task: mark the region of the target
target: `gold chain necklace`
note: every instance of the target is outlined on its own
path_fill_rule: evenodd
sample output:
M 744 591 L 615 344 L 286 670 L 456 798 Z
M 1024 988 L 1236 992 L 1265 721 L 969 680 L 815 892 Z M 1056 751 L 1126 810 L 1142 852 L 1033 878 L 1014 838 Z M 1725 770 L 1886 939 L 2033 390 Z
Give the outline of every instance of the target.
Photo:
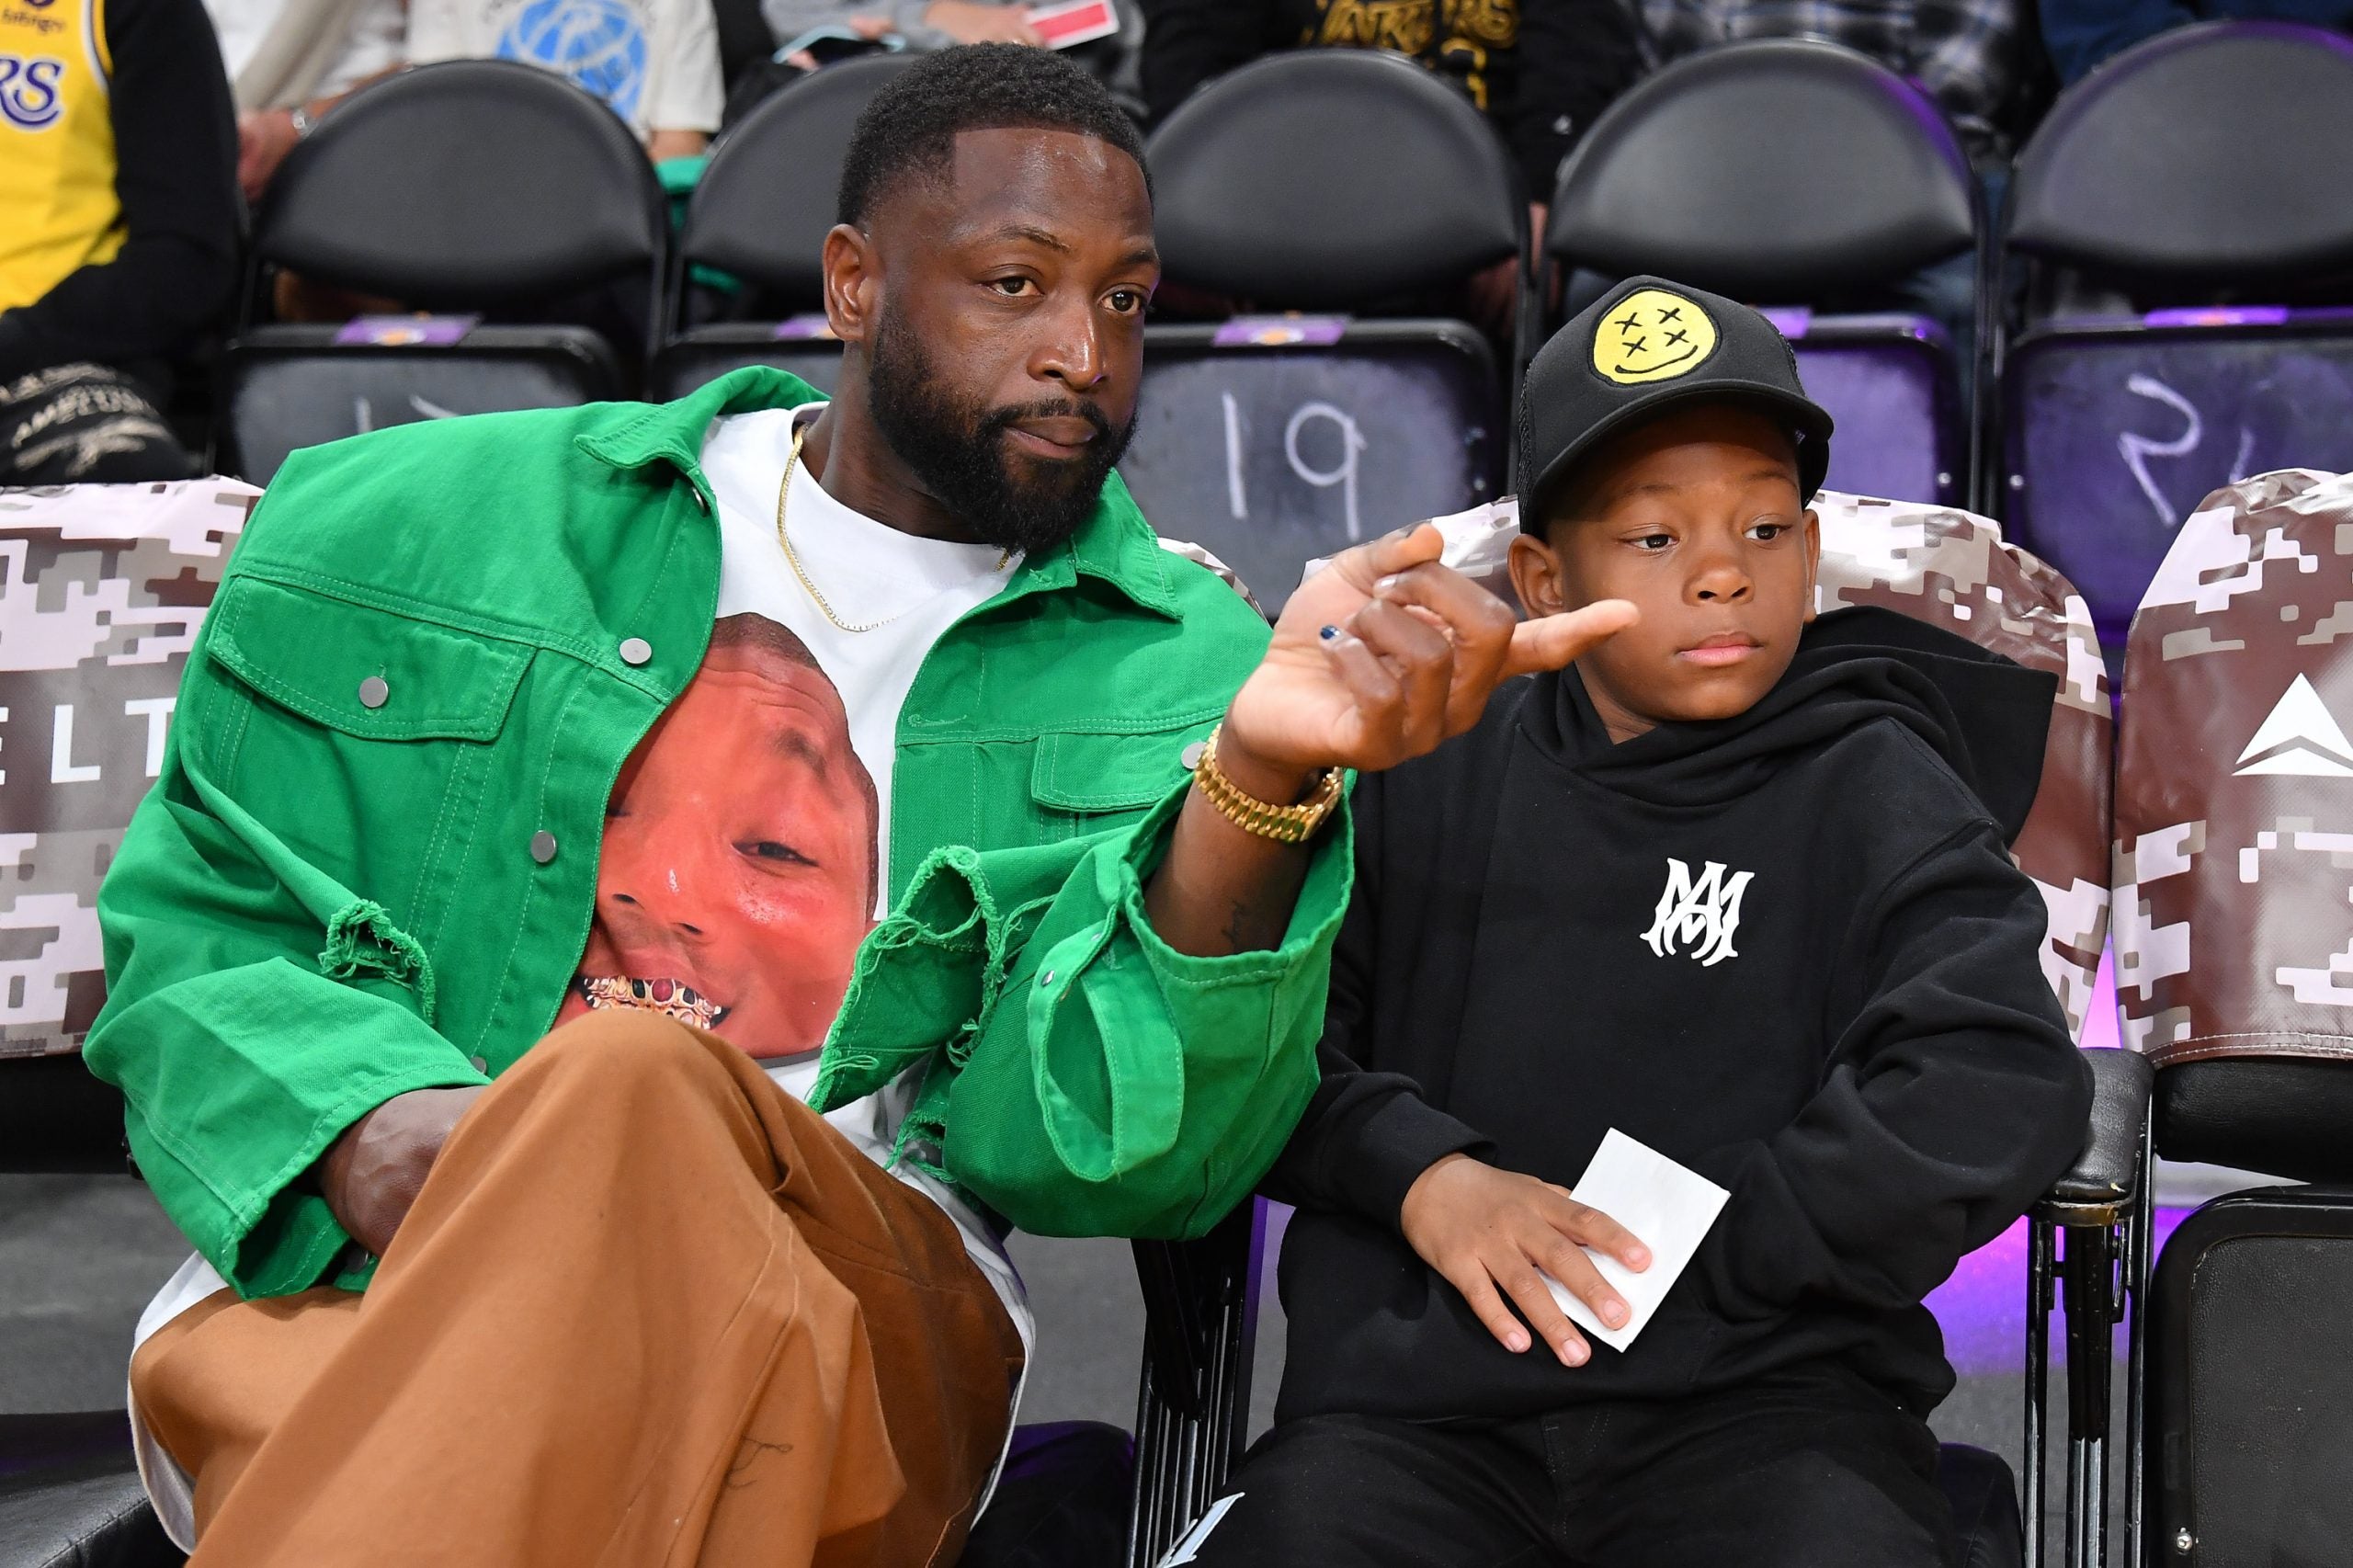
M 860 624 L 847 622 L 837 615 L 810 576 L 792 546 L 786 523 L 786 504 L 790 481 L 807 432 L 807 426 L 797 426 L 779 486 L 776 516 L 777 533 L 786 558 L 800 583 L 827 619 L 839 630 L 853 634 L 872 631 L 900 618 L 904 610 L 880 619 Z
M 904 608 L 882 619 L 857 625 L 841 620 L 812 579 L 791 544 L 786 521 L 786 506 L 790 484 L 809 426 L 797 426 L 779 486 L 776 516 L 776 529 L 783 552 L 798 580 L 826 619 L 840 631 L 854 634 L 870 631 L 891 623 L 907 612 Z M 1008 547 L 1001 554 L 995 569 L 1002 571 L 1008 564 L 1012 551 Z

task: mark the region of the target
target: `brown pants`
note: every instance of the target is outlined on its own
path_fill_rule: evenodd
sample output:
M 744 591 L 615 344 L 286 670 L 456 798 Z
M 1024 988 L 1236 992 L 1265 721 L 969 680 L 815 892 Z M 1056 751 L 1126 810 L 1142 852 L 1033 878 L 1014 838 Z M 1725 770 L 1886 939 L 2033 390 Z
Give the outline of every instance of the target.
M 623 1568 L 640 1564 L 905 1565 L 954 1562 L 1005 1437 L 1022 1349 L 1006 1312 L 939 1208 L 883 1172 L 724 1041 L 646 1013 L 602 1012 L 553 1032 L 469 1109 L 364 1295 L 327 1289 L 244 1303 L 224 1290 L 179 1316 L 141 1346 L 131 1370 L 137 1404 L 167 1450 L 195 1477 L 199 1564 L 323 1568 L 377 1563 Z

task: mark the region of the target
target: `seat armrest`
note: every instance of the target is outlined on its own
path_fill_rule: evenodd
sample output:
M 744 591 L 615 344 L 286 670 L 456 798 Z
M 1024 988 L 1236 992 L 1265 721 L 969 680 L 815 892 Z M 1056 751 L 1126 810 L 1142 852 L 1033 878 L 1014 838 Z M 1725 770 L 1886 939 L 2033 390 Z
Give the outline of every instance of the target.
M 2064 1226 L 2104 1225 L 2116 1223 L 2135 1201 L 2142 1165 L 2142 1146 L 2148 1118 L 2154 1075 L 2149 1062 L 2136 1051 L 2120 1049 L 2093 1049 L 2079 1052 L 2092 1072 L 2093 1097 L 2086 1144 L 2073 1166 L 2054 1183 L 2035 1207 L 2034 1217 Z

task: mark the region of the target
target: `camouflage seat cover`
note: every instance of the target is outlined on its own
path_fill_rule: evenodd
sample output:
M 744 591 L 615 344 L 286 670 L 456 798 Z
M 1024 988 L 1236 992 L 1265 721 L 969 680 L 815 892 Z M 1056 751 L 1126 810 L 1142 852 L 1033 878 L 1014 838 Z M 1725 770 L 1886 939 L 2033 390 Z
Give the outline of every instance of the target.
M 2162 1066 L 2208 1059 L 2262 1056 L 2353 1059 L 2353 748 L 2338 715 L 2353 716 L 2353 477 L 2291 469 L 2248 478 L 2210 494 L 2177 535 L 2131 623 L 2127 647 L 2124 715 L 2119 746 L 2114 868 L 2118 991 L 2125 1041 Z
M 156 774 L 183 665 L 258 490 L 216 477 L 172 483 L 0 490 L 0 1058 L 75 1051 L 105 996 L 96 893 L 133 812 Z

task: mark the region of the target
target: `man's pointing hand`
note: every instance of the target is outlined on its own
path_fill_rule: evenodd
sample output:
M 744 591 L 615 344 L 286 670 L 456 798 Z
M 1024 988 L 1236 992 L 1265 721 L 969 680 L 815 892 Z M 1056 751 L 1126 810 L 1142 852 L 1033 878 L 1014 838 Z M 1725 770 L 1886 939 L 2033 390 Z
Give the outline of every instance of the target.
M 1352 549 L 1302 585 L 1287 603 L 1265 659 L 1234 699 L 1221 735 L 1221 757 L 1239 754 L 1271 769 L 1305 771 L 1334 766 L 1377 771 L 1433 750 L 1442 740 L 1473 727 L 1497 683 L 1512 676 L 1562 667 L 1636 619 L 1637 610 L 1624 600 L 1604 600 L 1566 614 L 1523 621 L 1501 600 L 1439 562 L 1444 537 L 1426 523 Z

